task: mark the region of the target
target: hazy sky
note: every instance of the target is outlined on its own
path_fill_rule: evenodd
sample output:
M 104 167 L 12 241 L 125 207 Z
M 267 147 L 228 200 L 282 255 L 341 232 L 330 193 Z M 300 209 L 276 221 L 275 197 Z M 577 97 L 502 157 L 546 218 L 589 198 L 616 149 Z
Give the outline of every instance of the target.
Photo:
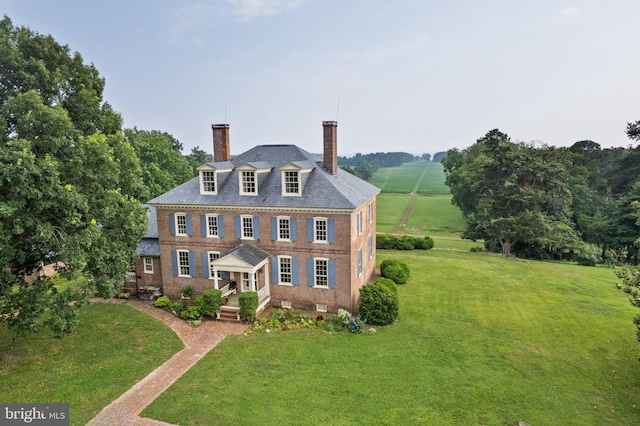
M 229 122 L 232 154 L 238 154 L 258 144 L 293 143 L 311 152 L 322 152 L 322 120 L 338 120 L 338 154 L 345 155 L 382 151 L 404 151 L 419 154 L 469 146 L 491 129 L 498 128 L 516 140 L 538 140 L 555 146 L 568 146 L 579 140 L 592 139 L 605 147 L 629 145 L 625 132 L 626 123 L 640 119 L 640 0 L 467 0 L 200 0 L 196 1 L 142 0 L 41 0 L 2 0 L 0 13 L 8 15 L 15 25 L 25 25 L 81 53 L 86 63 L 92 62 L 106 81 L 104 99 L 123 115 L 125 127 L 166 131 L 182 142 L 187 154 L 194 145 L 211 152 L 211 123 Z

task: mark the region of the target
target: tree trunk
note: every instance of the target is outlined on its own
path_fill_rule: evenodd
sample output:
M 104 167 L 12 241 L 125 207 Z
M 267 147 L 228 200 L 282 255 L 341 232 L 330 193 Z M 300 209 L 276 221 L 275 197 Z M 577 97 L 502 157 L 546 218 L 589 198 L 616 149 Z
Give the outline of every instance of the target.
M 507 238 L 507 239 L 500 238 L 500 243 L 502 247 L 503 251 L 503 255 L 506 257 L 510 257 L 511 255 L 511 248 L 513 244 L 517 241 L 511 241 L 511 240 Z

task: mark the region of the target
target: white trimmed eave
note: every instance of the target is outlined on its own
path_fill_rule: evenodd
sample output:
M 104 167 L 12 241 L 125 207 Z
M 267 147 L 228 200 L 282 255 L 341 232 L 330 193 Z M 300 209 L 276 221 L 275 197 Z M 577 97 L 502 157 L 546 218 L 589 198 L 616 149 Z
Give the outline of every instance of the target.
M 358 206 L 357 208 L 341 209 L 310 207 L 262 206 L 244 206 L 240 205 L 236 206 L 208 205 L 210 204 L 197 205 L 177 204 L 164 204 L 148 203 L 157 209 L 167 209 L 179 211 L 196 210 L 215 210 L 216 212 L 223 211 L 235 211 L 242 210 L 244 214 L 250 214 L 256 212 L 264 212 L 271 213 L 275 212 L 282 213 L 303 213 L 324 214 L 340 214 L 349 215 L 362 206 Z

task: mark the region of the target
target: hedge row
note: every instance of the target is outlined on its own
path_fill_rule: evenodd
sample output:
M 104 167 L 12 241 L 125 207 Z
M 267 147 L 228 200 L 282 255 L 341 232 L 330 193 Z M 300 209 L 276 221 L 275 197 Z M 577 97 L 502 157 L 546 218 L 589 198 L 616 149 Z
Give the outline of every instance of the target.
M 405 236 L 400 236 L 385 234 L 379 234 L 376 238 L 376 248 L 381 249 L 410 250 L 418 249 L 421 250 L 427 250 L 434 247 L 434 242 L 432 238 L 427 236 L 423 237 L 416 237 L 404 235 Z

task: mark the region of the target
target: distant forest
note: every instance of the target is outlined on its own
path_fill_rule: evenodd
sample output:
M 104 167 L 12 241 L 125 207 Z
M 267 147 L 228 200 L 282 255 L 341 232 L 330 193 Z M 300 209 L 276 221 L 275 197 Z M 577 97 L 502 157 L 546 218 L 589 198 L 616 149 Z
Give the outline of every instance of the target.
M 342 169 L 367 181 L 377 169 L 383 167 L 394 167 L 408 162 L 419 161 L 432 161 L 431 154 L 426 153 L 419 156 L 404 152 L 379 152 L 375 153 L 365 154 L 358 153 L 351 157 L 338 156 L 338 164 Z M 439 152 L 433 155 L 433 161 L 440 162 L 446 157 L 447 152 Z

